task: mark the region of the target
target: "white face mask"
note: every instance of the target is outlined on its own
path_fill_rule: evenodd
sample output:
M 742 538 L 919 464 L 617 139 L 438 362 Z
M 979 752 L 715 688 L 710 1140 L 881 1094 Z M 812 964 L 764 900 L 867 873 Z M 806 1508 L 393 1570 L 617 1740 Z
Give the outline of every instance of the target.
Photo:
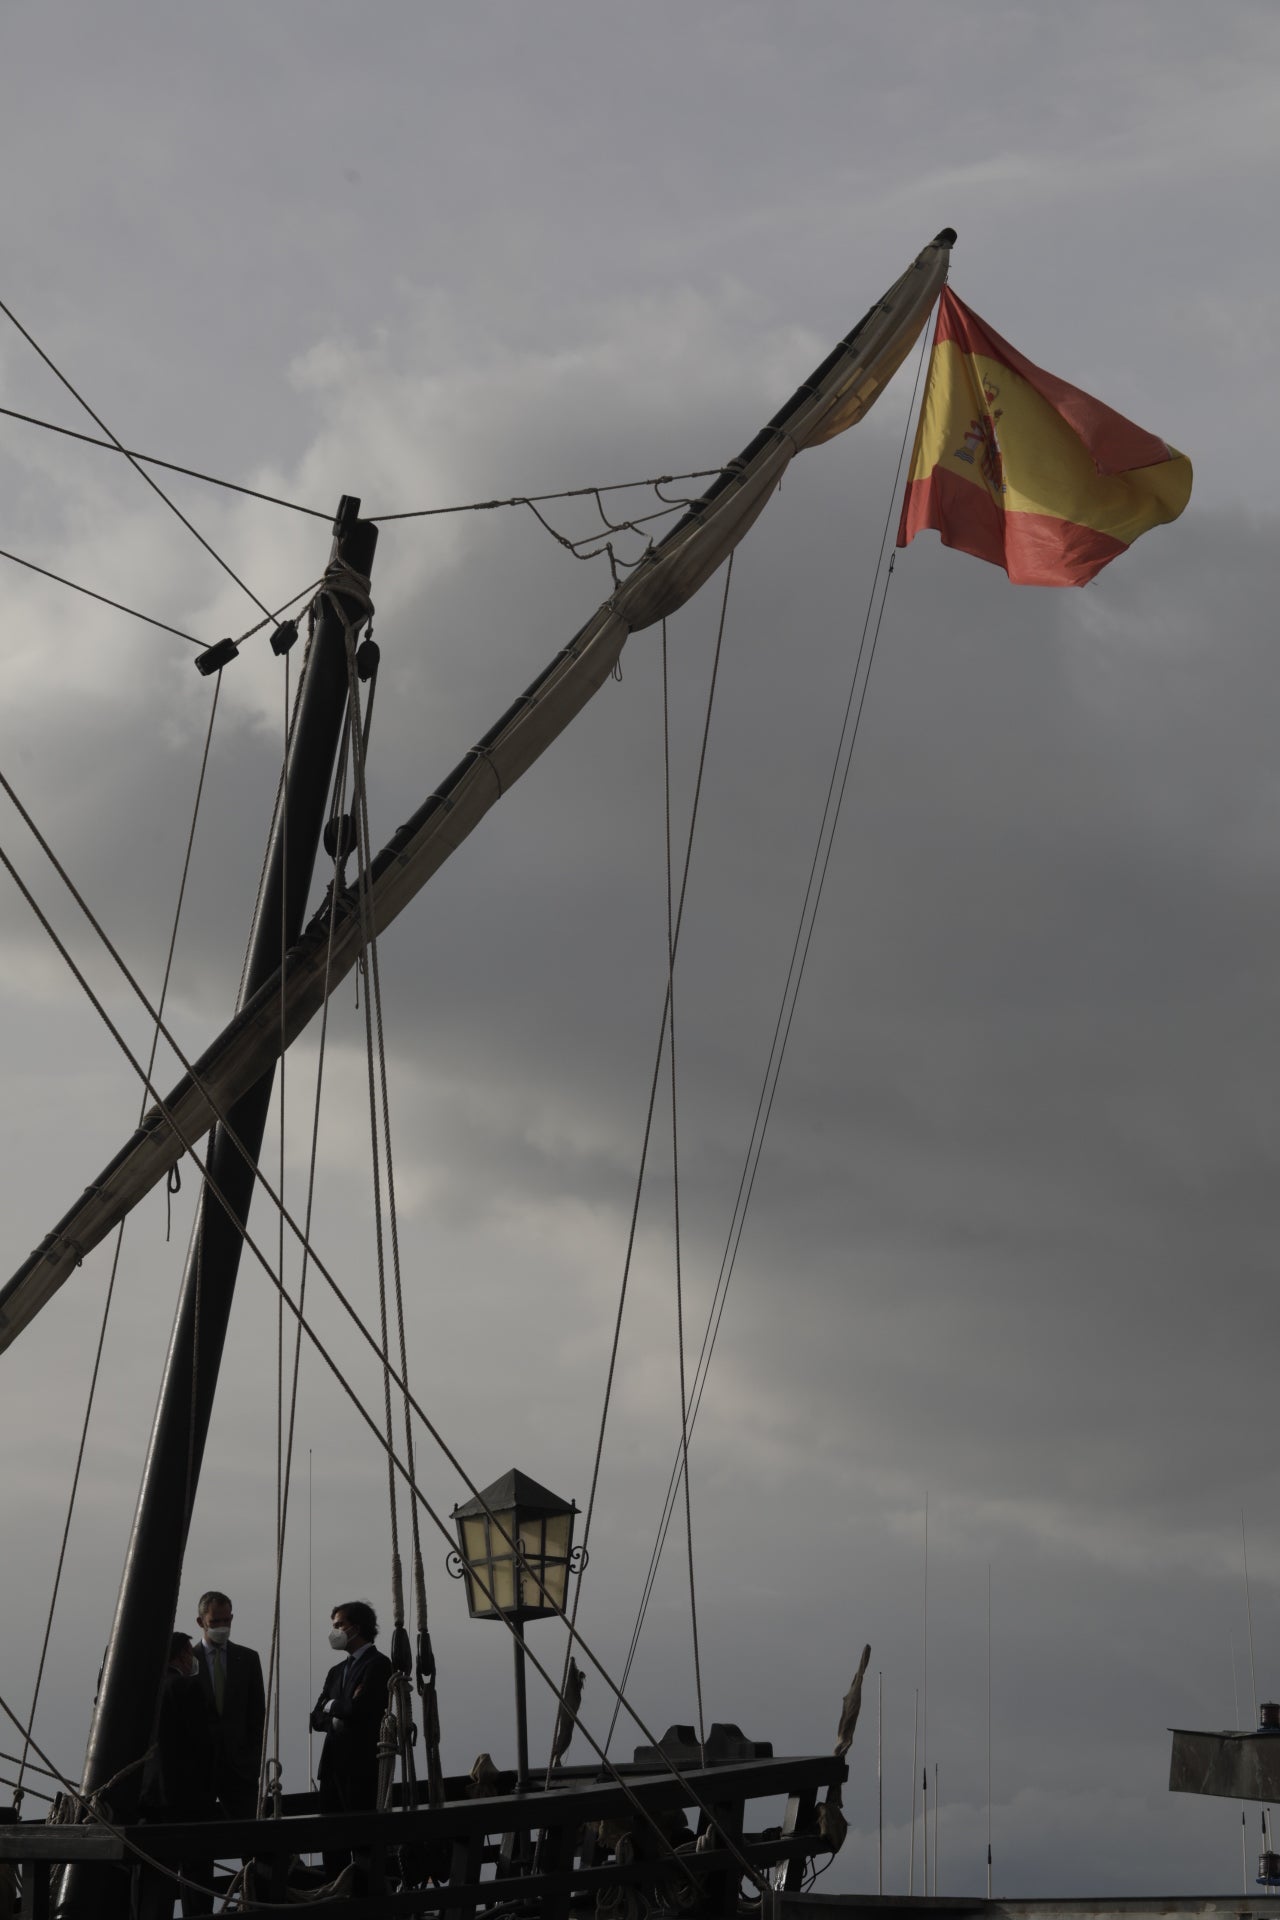
M 332 1649 L 338 1651 L 345 1651 L 348 1646 L 348 1633 L 344 1628 L 332 1627 L 329 1633 L 329 1644 Z
M 205 1631 L 205 1636 L 208 1642 L 216 1647 L 223 1647 L 228 1643 L 230 1635 L 230 1627 L 207 1627 Z

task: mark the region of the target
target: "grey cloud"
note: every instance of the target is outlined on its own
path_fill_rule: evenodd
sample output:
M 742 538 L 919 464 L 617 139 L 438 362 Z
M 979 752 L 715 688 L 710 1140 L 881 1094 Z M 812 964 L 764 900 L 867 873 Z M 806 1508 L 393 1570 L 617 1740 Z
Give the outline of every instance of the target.
M 5 109 L 36 186 L 13 206 L 12 303 L 127 439 L 325 508 L 347 487 L 381 510 L 712 464 L 735 450 L 943 221 L 959 225 L 958 287 L 1024 350 L 1190 448 L 1198 473 L 1192 508 L 1079 595 L 1028 594 L 926 538 L 898 561 L 822 912 L 693 1455 L 710 1710 L 788 1748 L 824 1745 L 863 1637 L 885 1675 L 889 1889 L 904 1890 L 912 1696 L 921 1679 L 921 1506 L 931 1492 L 930 1756 L 941 1766 L 943 1890 L 984 1884 L 986 1565 L 994 1565 L 996 1887 L 1065 1892 L 1236 1884 L 1238 1810 L 1166 1795 L 1164 1726 L 1232 1718 L 1231 1647 L 1249 1710 L 1237 1521 L 1248 1511 L 1260 1688 L 1273 1688 L 1278 1583 L 1265 1383 L 1275 1222 L 1274 398 L 1260 377 L 1276 276 L 1254 243 L 1275 148 L 1258 96 L 1277 33 L 1270 8 L 990 9 L 983 35 L 944 6 L 880 16 L 815 5 L 801 37 L 755 6 L 613 20 L 573 5 L 444 17 L 389 6 L 358 56 L 335 8 L 187 19 L 139 5 L 109 31 L 86 9 L 51 111 L 27 83 Z M 415 1373 L 433 1415 L 481 1480 L 514 1461 L 584 1498 L 665 977 L 659 635 L 630 642 L 622 675 L 435 881 L 383 946 Z M 677 981 L 685 1280 L 698 1326 L 717 1270 L 909 405 L 905 374 L 856 437 L 798 461 L 736 566 Z M 157 976 L 208 700 L 181 647 L 22 580 L 6 624 L 2 761 L 126 950 Z M 386 835 L 608 591 L 526 518 L 387 528 L 374 575 L 385 676 L 375 722 L 374 837 Z M 159 1195 L 130 1234 L 41 1728 L 74 1770 L 128 1519 L 193 1191 L 186 1181 L 169 1244 Z M 12 1266 L 133 1123 L 138 1089 L 8 899 L 2 924 Z M 208 638 L 254 618 L 126 472 L 13 425 L 0 473 L 11 546 Z M 643 1210 L 586 1605 L 591 1638 L 619 1663 L 676 1435 L 666 1123 Z M 261 646 L 229 674 L 171 1006 L 183 1044 L 199 1045 L 230 1005 L 279 756 L 280 673 Z M 286 1591 L 287 1784 L 300 1784 L 314 1606 L 352 1584 L 387 1589 L 377 1451 L 308 1358 Z M 106 1276 L 101 1260 L 76 1275 L 26 1340 L 3 1396 L 33 1461 L 6 1494 L 14 1631 L 0 1692 L 24 1701 Z M 264 1642 L 271 1598 L 275 1314 L 269 1283 L 247 1265 L 187 1572 L 230 1587 L 248 1640 Z M 316 1240 L 367 1316 L 375 1313 L 359 1020 L 346 992 L 336 1007 Z M 451 1766 L 508 1737 L 507 1660 L 463 1618 L 432 1536 L 427 1555 Z M 263 594 L 291 592 L 324 557 L 326 529 L 181 486 L 181 500 Z M 677 835 L 687 814 L 718 612 L 719 582 L 670 629 Z M 665 1564 L 634 1691 L 660 1723 L 692 1714 L 683 1570 Z M 851 1848 L 820 1886 L 874 1884 L 873 1719 L 854 1748 Z M 69 401 L 12 341 L 0 360 L 5 404 L 74 421 Z M 375 1408 L 380 1384 L 313 1274 L 315 1321 Z M 15 78 L 53 59 L 51 15 L 24 9 Z M 306 1134 L 316 1034 L 289 1064 L 290 1109 Z M 463 1489 L 424 1439 L 422 1483 L 442 1511 Z M 132 1037 L 146 1026 L 98 965 Z M 292 1145 L 286 1176 L 298 1202 L 307 1149 Z

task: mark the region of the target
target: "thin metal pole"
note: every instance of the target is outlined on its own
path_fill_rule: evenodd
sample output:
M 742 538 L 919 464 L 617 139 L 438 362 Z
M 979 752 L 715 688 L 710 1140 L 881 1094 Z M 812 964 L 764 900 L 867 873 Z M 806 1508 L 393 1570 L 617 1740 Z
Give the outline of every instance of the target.
M 924 1509 L 924 1548 L 923 1571 L 921 1726 L 923 1883 L 925 1897 L 929 1892 L 929 1843 L 927 1785 L 927 1686 L 928 1664 L 928 1492 L 926 1489 Z
M 927 1762 L 922 1764 L 921 1777 L 921 1815 L 922 1835 L 923 1891 L 925 1897 L 929 1897 L 930 1885 L 929 1833 L 928 1771 Z
M 934 1842 L 933 1865 L 933 1894 L 936 1899 L 938 1895 L 939 1822 L 938 1771 L 938 1764 L 935 1760 L 934 1767 Z
M 1246 1817 L 1245 1800 L 1240 1799 L 1241 1829 L 1242 1892 L 1247 1895 L 1249 1890 L 1248 1883 Z M 1237 1731 L 1242 1731 L 1240 1716 L 1236 1663 L 1233 1637 L 1229 1636 L 1233 1684 L 1233 1693 Z
M 308 1604 L 307 1608 L 308 1630 L 307 1638 L 308 1652 L 308 1683 L 307 1698 L 311 1699 L 314 1690 L 313 1681 L 314 1606 L 313 1601 L 313 1450 L 308 1447 Z M 313 1747 L 314 1734 L 308 1718 L 306 1776 L 310 1790 L 315 1791 Z
M 272 1095 L 274 1064 L 230 1111 L 229 1129 L 215 1128 L 207 1164 L 221 1201 L 206 1187 L 202 1192 L 151 1435 L 108 1651 L 89 1736 L 81 1789 L 87 1794 L 112 1779 L 112 1815 L 124 1825 L 136 1818 L 142 1770 L 136 1765 L 152 1743 L 172 1624 L 177 1613 L 182 1566 L 261 1146 Z M 278 968 L 282 925 L 291 944 L 301 931 L 323 826 L 348 689 L 345 632 L 336 601 L 352 622 L 359 619 L 363 602 L 341 590 L 340 580 L 324 599 L 302 673 L 284 790 L 252 935 L 241 1004 Z M 358 519 L 359 501 L 348 497 L 339 508 L 330 567 L 341 563 L 364 577 L 371 569 L 378 529 Z M 112 1920 L 122 1909 L 88 1869 L 69 1869 L 61 1908 L 63 1920 Z M 127 1901 L 127 1883 L 121 1876 L 119 1898 Z
M 913 1718 L 913 1748 L 909 1871 L 908 1896 L 913 1895 L 914 1889 L 916 1802 L 916 1784 L 918 1773 L 919 1688 L 915 1692 L 915 1700 Z
M 877 1760 L 878 1843 L 878 1894 L 884 1894 L 883 1822 L 883 1673 L 881 1669 L 878 1674 Z
M 1247 1540 L 1245 1532 L 1245 1517 L 1242 1510 L 1241 1521 L 1244 1580 L 1248 1626 L 1253 1712 L 1253 1725 L 1255 1730 L 1260 1723 L 1260 1711 L 1254 1659 L 1254 1648 L 1250 1590 L 1247 1556 Z
M 987 1799 L 988 1821 L 987 1857 L 987 1899 L 992 1899 L 992 1572 L 990 1562 L 988 1568 L 987 1619 L 987 1722 Z
M 517 1771 L 516 1792 L 522 1794 L 527 1791 L 529 1775 L 525 1659 L 525 1650 L 522 1627 L 517 1624 L 513 1636 L 517 1734 Z

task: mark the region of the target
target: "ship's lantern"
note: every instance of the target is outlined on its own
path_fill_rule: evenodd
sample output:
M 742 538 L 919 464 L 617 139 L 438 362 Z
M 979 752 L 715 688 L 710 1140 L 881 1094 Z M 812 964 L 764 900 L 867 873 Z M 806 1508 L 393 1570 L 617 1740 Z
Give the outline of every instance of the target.
M 528 1748 L 523 1628 L 526 1621 L 561 1613 L 567 1605 L 569 1572 L 579 1572 L 586 1561 L 585 1547 L 574 1547 L 572 1538 L 576 1503 L 563 1500 L 515 1468 L 475 1497 L 452 1510 L 460 1546 L 449 1555 L 449 1573 L 464 1580 L 472 1618 L 506 1620 L 513 1633 L 517 1729 L 517 1792 L 526 1791 L 528 1783 Z
M 579 1568 L 584 1556 L 571 1542 L 577 1503 L 565 1501 L 515 1468 L 475 1497 L 453 1509 L 459 1544 L 456 1554 L 450 1554 L 450 1571 L 464 1579 L 472 1618 L 507 1618 L 521 1622 L 556 1614 L 567 1605 L 569 1572 Z

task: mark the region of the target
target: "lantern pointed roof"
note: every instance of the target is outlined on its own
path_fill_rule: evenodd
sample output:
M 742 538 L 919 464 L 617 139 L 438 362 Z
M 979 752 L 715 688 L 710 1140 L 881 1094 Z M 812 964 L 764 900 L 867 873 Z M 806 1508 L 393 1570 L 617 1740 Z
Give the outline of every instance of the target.
M 470 1500 L 454 1508 L 454 1518 L 463 1518 L 510 1509 L 514 1507 L 541 1512 L 567 1512 L 576 1510 L 575 1503 L 559 1497 L 518 1469 L 513 1468 Z

